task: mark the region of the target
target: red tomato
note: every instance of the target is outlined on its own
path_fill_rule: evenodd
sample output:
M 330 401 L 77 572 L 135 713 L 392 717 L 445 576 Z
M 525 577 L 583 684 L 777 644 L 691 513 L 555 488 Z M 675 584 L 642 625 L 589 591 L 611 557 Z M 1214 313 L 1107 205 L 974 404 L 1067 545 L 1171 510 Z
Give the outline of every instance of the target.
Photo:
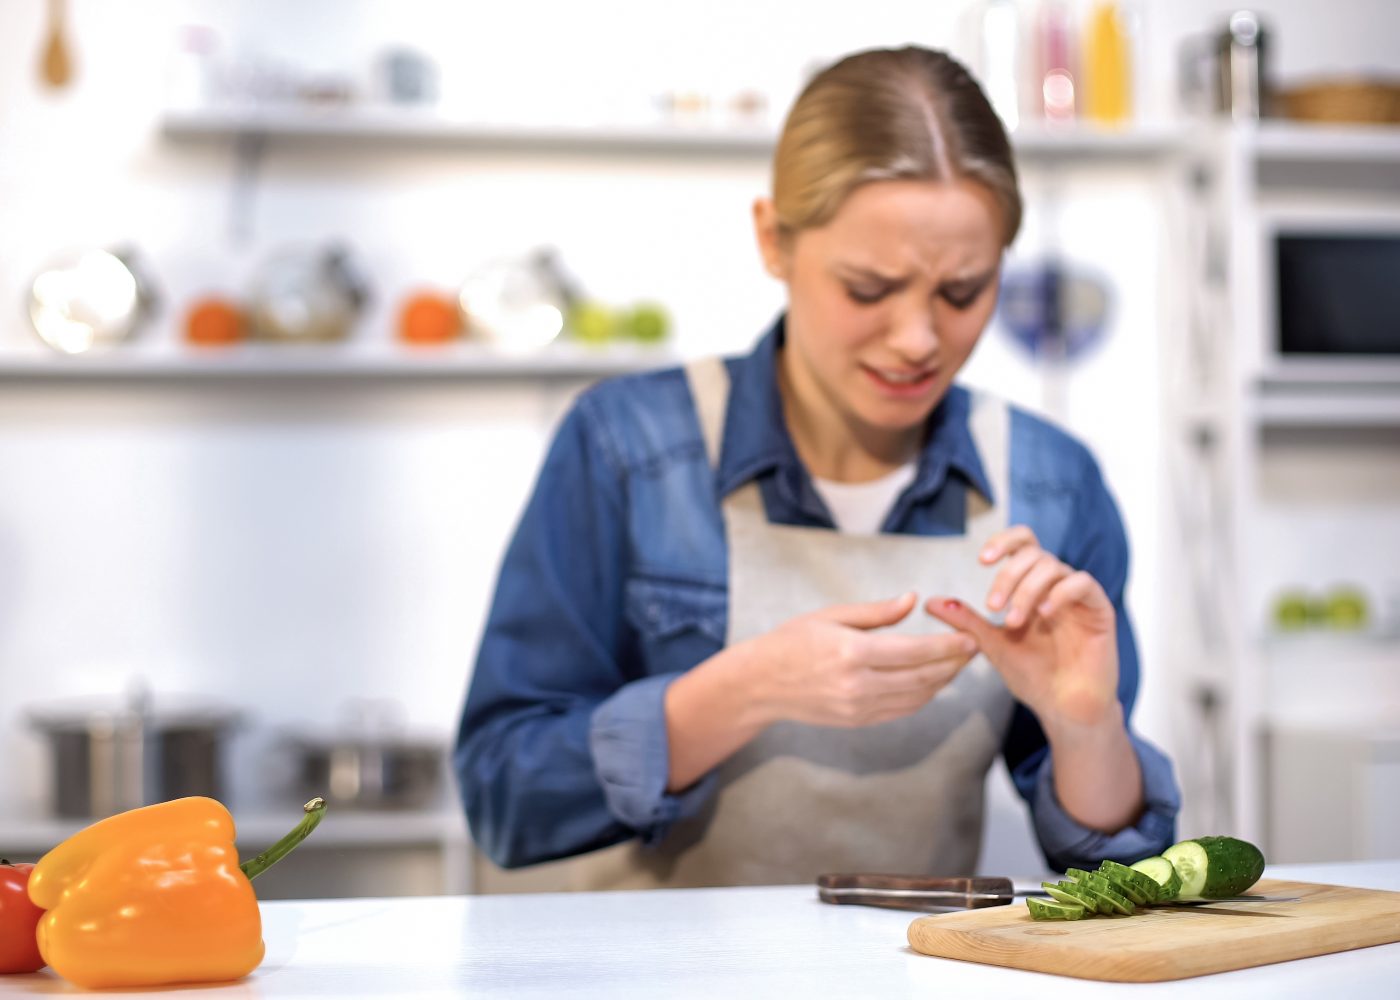
M 36 929 L 44 911 L 31 902 L 27 893 L 27 884 L 34 864 L 12 864 L 0 860 L 0 974 L 36 972 L 46 966 L 37 946 Z

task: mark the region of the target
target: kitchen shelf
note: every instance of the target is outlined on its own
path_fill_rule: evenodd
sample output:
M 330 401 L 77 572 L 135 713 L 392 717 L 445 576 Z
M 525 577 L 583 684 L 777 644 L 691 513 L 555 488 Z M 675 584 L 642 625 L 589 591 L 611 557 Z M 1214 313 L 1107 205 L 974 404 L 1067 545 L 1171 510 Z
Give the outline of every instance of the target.
M 1363 162 L 1400 164 L 1400 126 L 1328 125 L 1294 122 L 1264 122 L 1252 131 L 1243 131 L 1256 158 L 1263 161 L 1298 162 L 1329 162 L 1350 163 Z
M 776 143 L 777 129 L 765 126 L 729 127 L 699 124 L 604 125 L 518 124 L 475 121 L 428 109 L 403 109 L 367 106 L 316 108 L 266 106 L 232 107 L 169 111 L 162 118 L 162 131 L 169 139 L 186 140 L 256 137 L 297 140 L 336 139 L 370 142 L 400 141 L 486 148 L 534 147 L 586 151 L 640 151 L 739 154 L 768 157 Z M 1174 152 L 1181 144 L 1183 130 L 1169 125 L 1139 125 L 1117 131 L 1080 125 L 1061 127 L 1023 127 L 1012 134 L 1013 145 L 1020 156 L 1042 159 L 1157 157 Z
M 465 820 L 460 811 L 436 810 L 365 812 L 337 809 L 324 820 L 304 843 L 305 848 L 381 847 L 411 845 L 457 845 L 468 841 Z M 0 819 L 0 851 L 36 857 L 95 821 L 88 819 L 70 819 L 36 816 Z M 293 803 L 275 812 L 233 813 L 241 852 L 249 855 L 276 842 L 295 824 L 300 808 Z
M 78 356 L 36 351 L 0 353 L 0 380 L 207 379 L 242 378 L 385 379 L 469 379 L 473 378 L 590 379 L 676 364 L 679 358 L 667 347 L 626 346 L 602 347 L 562 343 L 529 352 L 508 352 L 488 345 L 466 343 L 429 348 L 347 345 L 292 345 L 252 344 L 209 349 L 120 347 Z
M 1287 428 L 1400 427 L 1400 390 L 1385 393 L 1309 394 L 1263 394 L 1255 401 L 1254 410 L 1258 423 L 1264 427 Z
M 231 106 L 190 111 L 169 111 L 163 116 L 162 131 L 170 139 L 218 139 L 246 136 L 286 139 L 339 139 L 371 142 L 394 141 L 480 147 L 566 147 L 582 149 L 653 149 L 661 151 L 765 154 L 773 148 L 775 133 L 769 128 L 725 128 L 701 125 L 529 125 L 468 120 L 431 109 L 379 107 L 327 107 Z

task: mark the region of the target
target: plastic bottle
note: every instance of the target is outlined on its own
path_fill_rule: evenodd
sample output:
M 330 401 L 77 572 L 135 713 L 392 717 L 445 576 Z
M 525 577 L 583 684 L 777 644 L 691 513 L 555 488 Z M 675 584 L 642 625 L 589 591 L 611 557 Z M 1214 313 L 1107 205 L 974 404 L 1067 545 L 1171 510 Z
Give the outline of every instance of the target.
M 1131 116 L 1131 74 L 1129 41 L 1122 10 L 1116 0 L 1100 0 L 1093 9 L 1086 34 L 1085 49 L 1084 111 L 1087 118 L 1099 124 L 1111 126 L 1123 125 Z

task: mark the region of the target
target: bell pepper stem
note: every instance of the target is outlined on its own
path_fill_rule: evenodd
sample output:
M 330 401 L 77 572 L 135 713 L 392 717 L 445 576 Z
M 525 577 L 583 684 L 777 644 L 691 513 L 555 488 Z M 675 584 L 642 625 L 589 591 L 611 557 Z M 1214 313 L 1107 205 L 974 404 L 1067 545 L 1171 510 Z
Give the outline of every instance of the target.
M 270 848 L 240 865 L 240 869 L 250 880 L 254 879 L 280 860 L 289 853 L 309 835 L 319 823 L 325 811 L 325 802 L 323 798 L 317 797 L 304 804 L 304 814 L 297 826 Z

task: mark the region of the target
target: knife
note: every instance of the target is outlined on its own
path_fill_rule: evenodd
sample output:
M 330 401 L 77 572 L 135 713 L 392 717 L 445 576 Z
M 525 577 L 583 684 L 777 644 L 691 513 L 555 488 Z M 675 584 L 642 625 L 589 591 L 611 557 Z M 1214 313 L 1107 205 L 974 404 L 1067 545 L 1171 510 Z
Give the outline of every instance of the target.
M 864 905 L 905 910 L 971 909 L 1010 904 L 1016 897 L 1045 896 L 1043 889 L 1017 889 L 1009 877 L 925 877 L 875 874 L 824 874 L 816 879 L 819 899 L 825 903 Z M 1172 901 L 1161 905 L 1196 906 L 1226 903 L 1291 902 L 1301 898 L 1247 894 L 1229 898 Z

